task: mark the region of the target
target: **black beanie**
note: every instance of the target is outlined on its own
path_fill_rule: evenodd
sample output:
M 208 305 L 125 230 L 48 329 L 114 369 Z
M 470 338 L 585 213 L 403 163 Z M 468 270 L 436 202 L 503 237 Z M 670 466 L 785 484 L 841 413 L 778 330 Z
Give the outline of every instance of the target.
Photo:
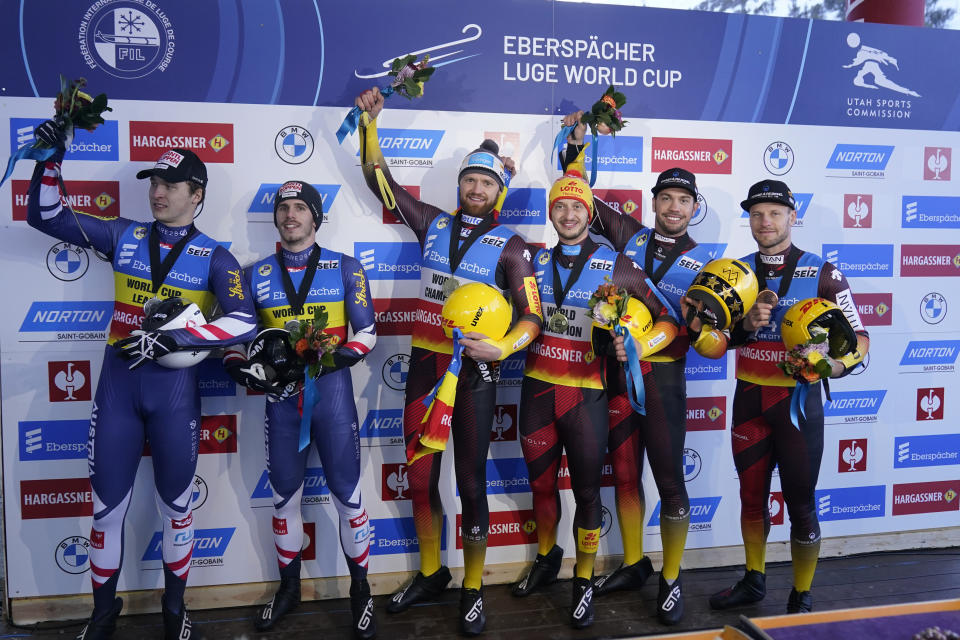
M 278 226 L 276 213 L 279 206 L 282 201 L 292 199 L 299 199 L 306 203 L 311 211 L 315 227 L 319 229 L 323 220 L 323 216 L 322 199 L 319 193 L 313 186 L 308 183 L 294 180 L 285 182 L 277 191 L 274 202 L 274 225 Z

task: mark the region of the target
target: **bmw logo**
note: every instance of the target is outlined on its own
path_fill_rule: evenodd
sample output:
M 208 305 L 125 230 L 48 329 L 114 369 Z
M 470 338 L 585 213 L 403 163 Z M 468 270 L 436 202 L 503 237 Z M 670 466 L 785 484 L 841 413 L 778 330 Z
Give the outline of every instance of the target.
M 920 309 L 922 319 L 929 324 L 939 324 L 945 318 L 947 311 L 947 305 L 946 298 L 941 294 L 936 292 L 932 292 L 925 295 L 921 300 Z
M 610 530 L 612 525 L 613 518 L 611 513 L 606 506 L 602 506 L 601 529 L 600 537 L 604 537 Z
M 409 355 L 403 354 L 396 354 L 386 359 L 382 368 L 382 377 L 386 385 L 392 389 L 402 392 L 405 388 L 409 368 L 411 360 Z
M 689 482 L 698 476 L 702 467 L 702 461 L 700 455 L 696 450 L 689 448 L 685 448 L 683 452 L 683 469 L 685 482 Z
M 56 547 L 55 556 L 57 564 L 62 571 L 72 574 L 80 574 L 86 572 L 89 568 L 89 554 L 90 540 L 82 536 L 72 536 L 62 540 Z
M 280 159 L 290 164 L 302 164 L 311 157 L 314 150 L 314 142 L 313 137 L 307 129 L 294 125 L 290 125 L 280 130 L 275 137 L 275 151 Z
M 201 476 L 195 475 L 191 500 L 192 505 L 191 508 L 195 510 L 203 506 L 207 500 L 208 494 L 208 488 L 207 484 Z
M 794 153 L 791 147 L 787 143 L 780 141 L 772 143 L 765 148 L 763 156 L 763 163 L 768 172 L 774 175 L 779 176 L 786 174 L 790 171 L 794 163 Z
M 52 246 L 47 254 L 46 262 L 49 272 L 56 278 L 62 281 L 73 281 L 82 277 L 86 272 L 89 266 L 89 258 L 87 252 L 84 248 L 65 242 L 61 242 Z
M 708 205 L 706 200 L 702 193 L 697 193 L 697 203 L 698 207 L 695 211 L 688 225 L 694 226 L 697 225 L 703 221 L 709 211 Z

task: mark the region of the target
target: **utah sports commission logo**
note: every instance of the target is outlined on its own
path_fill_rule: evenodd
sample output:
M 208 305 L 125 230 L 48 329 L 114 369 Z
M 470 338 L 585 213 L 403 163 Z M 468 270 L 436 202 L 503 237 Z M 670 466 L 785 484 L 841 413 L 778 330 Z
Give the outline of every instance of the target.
M 175 33 L 167 14 L 155 2 L 137 2 L 125 0 L 102 0 L 91 5 L 84 13 L 78 31 L 78 39 L 81 53 L 88 68 L 99 68 L 110 75 L 123 79 L 133 79 L 145 76 L 158 69 L 162 72 L 169 66 L 175 51 Z

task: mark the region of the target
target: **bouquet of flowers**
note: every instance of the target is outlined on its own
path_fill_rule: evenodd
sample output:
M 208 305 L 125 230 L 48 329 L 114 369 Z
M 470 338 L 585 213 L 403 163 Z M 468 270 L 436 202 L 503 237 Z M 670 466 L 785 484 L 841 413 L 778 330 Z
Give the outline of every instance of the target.
M 814 383 L 822 379 L 830 378 L 831 372 L 831 367 L 827 359 L 829 349 L 827 329 L 816 326 L 810 326 L 810 332 L 813 337 L 804 344 L 795 346 L 787 351 L 785 361 L 776 364 L 786 376 L 792 377 L 799 382 Z
M 316 378 L 320 373 L 322 367 L 334 367 L 333 353 L 340 340 L 338 336 L 323 332 L 328 323 L 328 313 L 319 305 L 312 319 L 288 322 L 287 328 L 290 334 L 289 340 L 291 345 L 297 354 L 304 362 L 307 369 L 307 375 L 311 378 Z
M 606 277 L 605 282 L 592 294 L 588 302 L 591 316 L 595 324 L 604 328 L 611 328 L 625 315 L 629 296 L 625 289 L 616 286 Z
M 401 58 L 395 58 L 392 63 L 392 67 L 388 75 L 394 78 L 390 85 L 396 93 L 410 99 L 423 96 L 423 84 L 428 80 L 436 69 L 428 66 L 429 60 L 429 55 L 424 56 L 423 61 L 417 62 L 415 56 L 411 54 Z
M 600 133 L 608 133 L 612 136 L 623 128 L 626 122 L 623 118 L 620 110 L 626 103 L 625 95 L 617 91 L 611 84 L 599 101 L 595 103 L 589 111 L 585 112 L 581 118 L 581 122 L 589 127 L 595 137 L 599 129 L 603 129 Z

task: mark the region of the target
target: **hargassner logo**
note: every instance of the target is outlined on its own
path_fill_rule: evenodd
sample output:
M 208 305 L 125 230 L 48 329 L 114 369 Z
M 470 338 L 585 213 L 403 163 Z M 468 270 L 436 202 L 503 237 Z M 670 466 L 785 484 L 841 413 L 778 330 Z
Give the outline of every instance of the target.
M 118 141 L 119 137 L 117 121 L 108 120 L 93 132 L 77 129 L 73 140 L 64 157 L 65 160 L 104 161 L 119 161 Z M 33 131 L 45 120 L 42 118 L 10 118 L 10 141 L 11 155 L 23 147 L 33 145 L 35 141 Z
M 656 173 L 680 166 L 698 174 L 710 173 L 715 174 L 732 174 L 732 139 L 663 138 L 653 137 L 651 144 L 651 170 Z
M 872 486 L 826 489 L 818 489 L 815 494 L 816 498 L 817 514 L 820 521 L 845 520 L 885 516 L 885 484 Z
M 690 531 L 700 531 L 709 530 L 713 519 L 716 514 L 719 505 L 721 501 L 721 495 L 716 497 L 690 498 Z M 660 527 L 660 522 L 661 502 L 659 500 L 648 522 L 648 526 Z
M 90 420 L 47 420 L 43 421 L 22 421 L 18 423 L 20 461 L 69 459 L 80 459 L 87 458 L 87 441 L 90 424 Z
M 414 242 L 354 242 L 354 254 L 364 267 L 368 280 L 418 280 L 420 276 L 420 266 L 421 254 L 419 245 Z
M 922 467 L 952 465 L 960 464 L 960 434 L 940 434 L 936 435 L 917 435 L 894 438 L 894 468 Z
M 502 224 L 536 224 L 540 225 L 544 224 L 547 218 L 547 207 L 546 190 L 541 188 L 512 188 L 508 193 L 498 217 L 498 222 Z
M 960 277 L 960 245 L 914 244 L 902 244 L 901 249 L 901 260 L 900 275 L 906 277 L 944 276 L 951 277 Z
M 861 177 L 884 178 L 885 170 L 894 150 L 894 146 L 881 145 L 836 144 L 825 168 L 831 171 L 827 174 L 837 177 Z
M 948 196 L 921 196 L 903 195 L 902 200 L 902 228 L 931 228 L 954 229 L 960 228 L 960 197 Z
M 893 249 L 893 244 L 822 244 L 822 254 L 825 259 L 836 267 L 848 277 L 892 277 L 894 268 Z
M 824 403 L 824 418 L 833 418 L 830 423 L 876 422 L 878 412 L 885 396 L 887 390 L 867 390 L 865 391 L 834 391 L 830 394 L 832 399 Z

